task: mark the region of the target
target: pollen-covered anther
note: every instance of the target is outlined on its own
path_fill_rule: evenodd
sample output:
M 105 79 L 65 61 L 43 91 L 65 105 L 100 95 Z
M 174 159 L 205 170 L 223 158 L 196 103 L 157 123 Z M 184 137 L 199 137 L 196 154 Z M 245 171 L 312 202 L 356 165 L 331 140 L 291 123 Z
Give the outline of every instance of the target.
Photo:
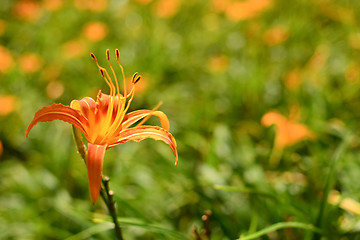
M 90 53 L 91 58 L 96 62 L 97 62 L 97 60 L 94 54 L 92 53 Z
M 115 52 L 117 60 L 119 60 L 120 54 L 119 50 L 117 49 L 116 48 Z
M 106 56 L 108 61 L 110 61 L 109 50 L 108 48 L 106 51 Z
M 135 84 L 141 79 L 141 75 L 138 75 L 138 72 L 135 72 L 132 77 L 132 83 Z
M 132 82 L 134 82 L 134 79 L 138 76 L 138 72 L 135 72 L 132 77 Z
M 100 74 L 101 72 L 102 77 L 105 77 L 104 70 L 100 68 L 99 67 Z

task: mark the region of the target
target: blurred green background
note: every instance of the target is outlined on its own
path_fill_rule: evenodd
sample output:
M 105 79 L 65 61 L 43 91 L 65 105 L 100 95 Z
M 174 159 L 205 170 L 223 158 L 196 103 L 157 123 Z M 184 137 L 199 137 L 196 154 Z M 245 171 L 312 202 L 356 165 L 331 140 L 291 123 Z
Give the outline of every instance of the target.
M 123 224 L 124 239 L 179 239 L 179 234 L 194 240 L 191 228 L 196 227 L 200 233 L 203 226 L 201 218 L 205 210 L 212 210 L 210 225 L 213 239 L 237 239 L 242 234 L 250 234 L 279 222 L 293 221 L 312 224 L 322 230 L 326 239 L 360 239 L 360 170 L 358 130 L 360 126 L 360 2 L 356 0 L 211 0 L 88 0 L 2 0 L 0 8 L 0 239 L 113 239 L 113 231 L 105 227 L 107 210 L 101 201 L 91 205 L 88 187 L 86 168 L 75 148 L 70 124 L 59 121 L 38 124 L 26 139 L 25 130 L 37 110 L 54 102 L 68 105 L 73 100 L 89 96 L 95 98 L 98 90 L 109 93 L 109 89 L 89 55 L 92 51 L 103 66 L 107 66 L 105 53 L 120 49 L 120 60 L 129 79 L 136 70 L 143 76 L 130 109 L 151 109 L 160 101 L 164 102 L 160 110 L 166 113 L 178 145 L 179 165 L 175 167 L 173 154 L 166 144 L 152 140 L 125 143 L 106 151 L 103 173 L 110 177 L 120 218 L 140 225 Z M 317 239 L 311 231 L 291 228 L 266 233 L 257 239 Z M 154 118 L 151 123 L 158 124 Z

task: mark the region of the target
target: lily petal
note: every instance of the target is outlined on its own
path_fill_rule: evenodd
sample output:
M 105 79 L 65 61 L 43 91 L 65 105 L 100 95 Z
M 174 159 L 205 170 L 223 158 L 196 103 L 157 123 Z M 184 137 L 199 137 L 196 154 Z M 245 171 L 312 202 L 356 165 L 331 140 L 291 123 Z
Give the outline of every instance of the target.
M 109 145 L 108 148 L 109 148 L 120 143 L 124 143 L 128 141 L 136 141 L 138 142 L 145 139 L 150 138 L 157 140 L 160 140 L 164 142 L 169 145 L 174 154 L 176 158 L 175 166 L 176 165 L 178 164 L 178 155 L 177 151 L 175 138 L 173 137 L 171 133 L 164 129 L 156 126 L 139 126 L 141 127 L 132 128 L 124 130 L 120 133 L 118 141 L 113 144 Z
M 27 137 L 30 131 L 33 127 L 35 125 L 40 122 L 44 122 L 56 120 L 61 120 L 69 123 L 74 125 L 76 127 L 81 131 L 82 131 L 86 138 L 88 137 L 87 128 L 87 123 L 86 119 L 80 112 L 80 111 L 74 109 L 68 106 L 66 106 L 62 104 L 52 104 L 52 105 L 44 107 L 35 113 L 35 115 L 32 121 L 26 130 L 25 135 Z
M 73 100 L 70 105 L 71 108 L 81 111 L 82 115 L 89 120 L 92 118 L 94 119 L 95 117 L 96 102 L 91 98 L 89 97 L 85 97 L 80 100 Z
M 100 90 L 97 96 L 96 107 L 97 111 L 96 112 L 97 114 L 101 114 L 103 118 L 104 117 L 108 114 L 108 109 L 111 104 L 111 101 L 113 101 L 112 106 L 112 121 L 113 121 L 117 113 L 118 109 L 119 100 L 118 96 L 122 99 L 122 95 L 117 95 L 114 97 L 107 94 L 102 93 L 101 90 Z M 122 104 L 122 101 L 120 101 L 120 104 Z
M 103 161 L 106 148 L 106 145 L 96 145 L 89 143 L 88 144 L 87 160 L 86 162 L 88 174 L 88 178 L 91 197 L 92 202 L 93 204 L 96 202 L 99 195 L 101 186 L 102 170 Z
M 158 117 L 160 121 L 162 128 L 168 131 L 170 127 L 168 118 L 167 117 L 164 113 L 160 111 L 144 110 L 138 110 L 136 111 L 131 112 L 127 114 L 126 114 L 122 123 L 122 128 L 125 129 L 129 127 L 141 119 L 142 119 L 151 115 Z

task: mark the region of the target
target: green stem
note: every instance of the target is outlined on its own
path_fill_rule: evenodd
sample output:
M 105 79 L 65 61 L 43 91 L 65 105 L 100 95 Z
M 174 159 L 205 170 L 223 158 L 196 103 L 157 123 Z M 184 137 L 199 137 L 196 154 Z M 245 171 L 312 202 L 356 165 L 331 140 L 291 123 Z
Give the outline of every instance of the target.
M 113 193 L 110 189 L 109 184 L 109 178 L 105 176 L 102 177 L 102 182 L 103 186 L 101 188 L 100 194 L 107 207 L 114 224 L 114 228 L 115 234 L 118 240 L 123 240 L 122 233 L 117 217 L 115 205 L 115 203 L 113 199 Z M 86 148 L 82 140 L 82 136 L 81 132 L 77 128 L 73 126 L 73 133 L 74 141 L 75 141 L 78 152 L 86 164 Z
M 326 206 L 328 201 L 328 197 L 333 185 L 336 167 L 338 161 L 340 157 L 341 157 L 345 150 L 348 145 L 349 140 L 347 136 L 345 136 L 343 140 L 336 150 L 334 154 L 333 154 L 329 164 L 330 166 L 329 172 L 327 177 L 326 180 L 323 197 L 320 206 L 319 212 L 316 221 L 315 226 L 319 228 L 322 228 L 324 215 Z M 319 240 L 321 239 L 321 235 L 317 233 L 318 234 L 315 234 L 313 239 L 315 240 Z
M 115 203 L 113 199 L 113 193 L 109 188 L 109 180 L 110 180 L 107 176 L 103 176 L 102 182 L 103 186 L 101 190 L 101 196 L 106 204 L 114 224 L 114 229 L 117 239 L 122 240 L 123 240 L 122 233 L 119 223 L 117 219 L 116 209 L 115 207 Z M 104 193 L 105 191 L 106 195 Z
M 317 228 L 310 224 L 307 224 L 299 222 L 279 222 L 252 234 L 245 236 L 239 236 L 241 237 L 236 240 L 246 240 L 255 239 L 270 232 L 285 228 L 296 228 L 308 230 L 315 232 L 321 233 L 321 230 Z

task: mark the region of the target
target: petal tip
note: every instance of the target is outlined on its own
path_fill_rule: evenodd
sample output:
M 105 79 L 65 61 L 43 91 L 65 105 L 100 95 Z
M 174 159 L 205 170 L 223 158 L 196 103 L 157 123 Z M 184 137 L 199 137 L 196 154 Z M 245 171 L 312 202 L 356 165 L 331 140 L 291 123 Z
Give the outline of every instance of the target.
M 89 143 L 88 144 L 87 163 L 88 177 L 90 192 L 92 202 L 94 205 L 97 200 L 101 190 L 102 165 L 106 148 L 106 145 L 96 145 Z

